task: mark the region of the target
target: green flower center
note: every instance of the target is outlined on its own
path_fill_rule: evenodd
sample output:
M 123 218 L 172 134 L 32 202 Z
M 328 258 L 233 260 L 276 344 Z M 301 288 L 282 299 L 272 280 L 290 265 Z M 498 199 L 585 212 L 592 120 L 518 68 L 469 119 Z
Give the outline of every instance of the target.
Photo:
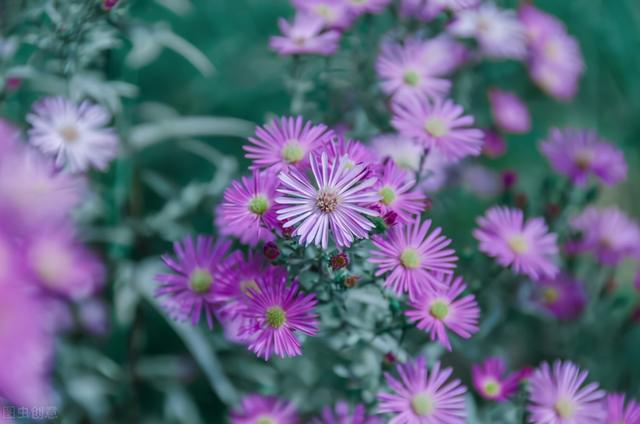
M 336 210 L 339 202 L 338 195 L 334 191 L 324 190 L 319 192 L 316 202 L 318 209 L 325 213 L 330 213 Z
M 406 248 L 400 256 L 400 261 L 403 266 L 408 269 L 414 269 L 420 267 L 420 256 L 417 250 L 410 248 Z
M 324 4 L 320 4 L 315 7 L 315 12 L 320 16 L 325 19 L 325 20 L 330 21 L 334 18 L 334 14 L 331 8 L 328 6 Z
M 543 290 L 542 295 L 542 299 L 544 303 L 551 304 L 556 303 L 560 296 L 559 293 L 557 289 L 550 287 L 548 287 Z
M 445 301 L 441 300 L 436 300 L 431 304 L 429 312 L 432 316 L 438 320 L 444 320 L 448 316 L 449 312 L 449 305 Z
M 575 414 L 575 408 L 573 404 L 570 400 L 565 398 L 561 398 L 555 403 L 554 407 L 556 414 L 560 417 L 566 419 L 572 418 Z
M 289 140 L 284 146 L 281 152 L 283 158 L 287 163 L 294 164 L 299 162 L 303 159 L 304 155 L 304 150 L 301 144 L 298 140 Z
M 388 186 L 383 186 L 379 191 L 379 193 L 382 198 L 382 203 L 386 205 L 390 205 L 396 198 L 396 194 L 394 190 L 390 187 Z
M 484 381 L 484 391 L 488 396 L 493 397 L 498 396 L 501 390 L 501 386 L 500 383 L 496 380 L 492 378 L 490 378 Z
M 252 296 L 251 292 L 249 291 L 251 290 L 255 292 L 259 291 L 259 288 L 255 280 L 244 280 L 240 282 L 240 288 L 242 292 L 248 296 Z
M 256 419 L 255 424 L 278 424 L 276 420 L 270 417 L 265 416 L 261 416 Z
M 414 413 L 419 416 L 429 416 L 434 412 L 435 408 L 435 404 L 432 398 L 427 394 L 423 392 L 416 395 L 411 399 L 411 407 Z
M 269 207 L 269 203 L 267 198 L 262 195 L 255 195 L 249 202 L 249 209 L 253 214 L 261 215 L 265 213 Z
M 508 244 L 512 251 L 517 254 L 524 254 L 529 250 L 529 246 L 527 242 L 523 236 L 518 234 L 511 236 L 508 240 Z
M 281 327 L 285 324 L 286 320 L 286 314 L 282 307 L 278 306 L 274 306 L 267 309 L 266 314 L 266 318 L 267 324 L 273 328 L 277 329 Z
M 189 285 L 191 290 L 197 293 L 202 294 L 208 291 L 211 286 L 213 282 L 213 277 L 210 272 L 205 269 L 201 268 L 195 268 L 191 273 L 189 277 Z
M 73 126 L 69 125 L 63 127 L 59 129 L 58 133 L 64 140 L 65 141 L 69 143 L 72 143 L 76 141 L 80 138 L 80 134 L 78 130 Z
M 418 85 L 419 81 L 420 80 L 419 75 L 416 71 L 410 70 L 409 70 L 404 73 L 403 78 L 404 83 L 407 85 L 414 87 Z
M 447 134 L 449 130 L 445 122 L 441 118 L 437 117 L 431 117 L 426 120 L 424 127 L 427 133 L 434 137 L 441 137 Z

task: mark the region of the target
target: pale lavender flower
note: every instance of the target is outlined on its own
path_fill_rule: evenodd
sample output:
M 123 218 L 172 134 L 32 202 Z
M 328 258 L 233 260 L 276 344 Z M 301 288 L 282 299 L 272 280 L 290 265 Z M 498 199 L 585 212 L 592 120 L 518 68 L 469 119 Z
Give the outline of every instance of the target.
M 272 396 L 265 396 L 253 394 L 243 398 L 240 406 L 232 411 L 229 417 L 230 424 L 299 424 L 299 418 L 296 409 L 292 403 Z
M 426 205 L 426 197 L 420 192 L 415 190 L 416 181 L 413 175 L 400 168 L 391 160 L 387 160 L 380 168 L 378 172 L 378 180 L 376 184 L 376 188 L 381 198 L 379 202 L 382 209 L 383 215 L 391 211 L 397 215 L 401 222 L 408 222 L 412 221 L 414 216 L 421 214 L 424 210 Z
M 351 8 L 347 1 L 343 0 L 291 0 L 298 11 L 314 15 L 322 19 L 326 28 L 330 28 L 343 30 L 349 27 L 353 22 L 357 16 Z
M 344 0 L 348 5 L 353 12 L 358 15 L 365 13 L 377 14 L 382 12 L 391 2 L 391 0 Z
M 555 317 L 562 320 L 567 320 L 574 319 L 582 313 L 587 303 L 587 294 L 583 283 L 565 274 L 560 273 L 554 278 L 544 278 L 535 282 L 534 289 L 534 302 L 543 310 Z
M 550 34 L 561 34 L 566 32 L 566 28 L 563 22 L 554 16 L 542 11 L 534 6 L 530 3 L 522 3 L 518 11 L 518 17 L 524 26 L 529 45 L 538 45 L 544 37 Z
M 449 36 L 445 34 L 432 39 L 427 40 L 423 42 L 420 55 L 421 61 L 432 77 L 440 77 L 448 75 L 455 71 L 461 65 L 467 60 L 468 54 L 468 48 L 463 44 L 458 42 Z
M 391 158 L 398 167 L 414 173 L 419 170 L 421 159 L 425 149 L 413 139 L 395 134 L 383 134 L 373 138 L 371 142 L 373 151 L 381 162 L 387 158 Z
M 100 170 L 105 170 L 110 162 L 116 157 L 118 150 L 118 138 L 114 130 L 106 127 L 111 119 L 110 113 L 102 106 L 85 101 L 77 105 L 64 97 L 48 97 L 39 101 L 34 105 L 33 110 L 26 118 L 32 127 L 29 133 L 29 142 L 45 154 L 55 158 L 56 165 L 66 167 L 73 172 L 82 172 L 94 167 Z
M 371 257 L 369 261 L 378 266 L 375 275 L 380 276 L 389 272 L 382 286 L 391 289 L 397 296 L 408 292 L 411 299 L 417 299 L 429 287 L 441 285 L 443 280 L 434 273 L 452 274 L 457 258 L 453 249 L 448 248 L 451 240 L 442 235 L 442 231 L 438 226 L 430 234 L 431 220 L 427 220 L 421 223 L 419 215 L 412 223 L 404 225 L 400 224 L 393 226 L 386 235 L 373 237 L 374 250 L 370 251 Z
M 324 20 L 318 16 L 307 13 L 298 13 L 290 23 L 282 17 L 278 22 L 282 36 L 274 36 L 270 38 L 269 45 L 271 49 L 282 55 L 308 54 L 327 55 L 333 54 L 338 48 L 341 35 L 337 30 L 324 30 Z
M 542 218 L 533 218 L 525 221 L 523 212 L 517 209 L 497 206 L 488 210 L 486 214 L 478 219 L 479 228 L 473 231 L 474 237 L 480 242 L 479 250 L 496 259 L 499 265 L 506 267 L 511 266 L 514 272 L 527 275 L 534 279 L 546 276 L 553 277 L 558 273 L 558 268 L 554 262 L 557 256 L 558 250 L 556 242 L 556 234 L 549 233 L 547 225 Z
M 627 175 L 627 164 L 623 152 L 611 143 L 600 138 L 596 132 L 588 130 L 568 129 L 561 129 L 553 128 L 547 140 L 541 142 L 540 149 L 550 162 L 553 168 L 558 172 L 570 178 L 575 185 L 583 185 L 587 183 L 589 176 L 593 174 L 606 184 L 612 186 L 624 180 Z
M 514 372 L 507 375 L 507 368 L 503 359 L 498 357 L 489 357 L 484 362 L 472 365 L 472 378 L 473 384 L 477 392 L 485 399 L 500 402 L 505 402 L 517 393 L 519 384 L 523 376 L 523 372 Z
M 410 16 L 422 21 L 429 21 L 447 9 L 456 12 L 478 5 L 481 0 L 402 0 L 400 10 L 400 14 L 403 16 Z
M 368 238 L 368 233 L 375 225 L 366 216 L 377 216 L 377 212 L 369 207 L 380 198 L 373 188 L 376 181 L 375 177 L 368 178 L 369 173 L 364 164 L 359 164 L 349 169 L 345 164 L 345 159 L 330 161 L 325 151 L 319 159 L 314 156 L 310 162 L 314 180 L 295 169 L 280 173 L 282 187 L 277 190 L 284 195 L 275 199 L 282 206 L 277 212 L 279 220 L 284 221 L 283 228 L 296 227 L 292 235 L 300 235 L 300 243 L 306 245 L 313 244 L 327 248 L 330 232 L 338 247 L 350 246 L 356 238 Z
M 323 408 L 322 416 L 311 421 L 311 424 L 382 424 L 382 421 L 376 417 L 371 417 L 367 415 L 364 405 L 358 404 L 351 408 L 347 402 L 343 401 L 338 401 L 335 406 L 335 408 L 327 407 Z
M 546 362 L 536 369 L 530 379 L 528 411 L 530 415 L 529 422 L 533 424 L 602 424 L 605 417 L 605 413 L 602 403 L 605 393 L 598 389 L 598 383 L 593 383 L 583 386 L 588 376 L 588 372 L 580 370 L 577 365 L 569 361 L 564 361 L 557 360 L 552 367 Z
M 631 399 L 625 404 L 625 395 L 618 393 L 608 394 L 606 401 L 606 408 L 607 412 L 605 424 L 640 424 L 640 405 L 635 400 Z
M 452 368 L 441 368 L 440 362 L 436 362 L 431 371 L 427 369 L 426 362 L 422 356 L 406 364 L 397 366 L 397 371 L 400 376 L 400 381 L 388 373 L 384 373 L 387 383 L 394 393 L 387 393 L 383 392 L 378 394 L 379 405 L 378 412 L 394 414 L 390 422 L 396 424 L 462 424 L 466 422 L 467 415 L 464 396 L 466 389 L 458 380 L 448 381 L 453 372 Z
M 437 99 L 433 102 L 407 98 L 394 103 L 392 124 L 400 134 L 417 140 L 426 148 L 435 150 L 442 154 L 445 158 L 452 161 L 459 160 L 470 155 L 475 156 L 481 153 L 483 142 L 483 131 L 471 127 L 474 122 L 472 117 L 464 114 L 463 108 L 449 100 Z
M 527 106 L 515 93 L 498 89 L 491 89 L 489 92 L 489 100 L 493 119 L 498 128 L 505 132 L 518 134 L 528 132 L 531 127 L 531 119 Z

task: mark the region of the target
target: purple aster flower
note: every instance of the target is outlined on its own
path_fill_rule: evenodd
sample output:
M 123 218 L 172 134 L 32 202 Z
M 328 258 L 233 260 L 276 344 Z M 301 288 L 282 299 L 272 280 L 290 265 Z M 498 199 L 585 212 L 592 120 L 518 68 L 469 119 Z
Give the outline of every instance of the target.
M 400 15 L 409 17 L 410 16 L 422 21 L 430 21 L 446 9 L 456 12 L 475 6 L 481 1 L 479 0 L 402 0 L 400 10 Z
M 336 29 L 343 30 L 349 27 L 357 16 L 351 8 L 347 1 L 343 0 L 292 0 L 293 4 L 299 11 L 317 16 L 323 20 L 325 27 Z
M 380 198 L 372 188 L 376 181 L 375 177 L 368 178 L 369 173 L 365 165 L 359 164 L 349 169 L 346 165 L 346 159 L 335 159 L 330 162 L 325 151 L 318 162 L 318 157 L 312 157 L 311 164 L 313 182 L 305 175 L 295 169 L 280 173 L 282 187 L 277 190 L 284 195 L 277 198 L 276 202 L 283 205 L 277 212 L 279 220 L 285 221 L 284 228 L 297 225 L 293 235 L 301 236 L 299 242 L 308 245 L 312 243 L 325 249 L 328 245 L 330 231 L 338 247 L 348 247 L 357 238 L 368 238 L 368 232 L 375 226 L 366 216 L 378 216 L 377 212 L 369 207 Z
M 472 368 L 472 380 L 475 388 L 479 395 L 488 400 L 500 402 L 504 402 L 517 393 L 520 380 L 522 379 L 522 372 L 514 372 L 507 375 L 506 373 L 507 369 L 504 360 L 498 357 L 490 357 L 483 362 L 478 364 L 474 364 Z
M 298 284 L 294 281 L 287 288 L 286 275 L 271 273 L 256 279 L 257 287 L 248 286 L 247 305 L 242 315 L 252 323 L 242 331 L 252 338 L 248 348 L 258 356 L 267 360 L 274 354 L 282 357 L 289 357 L 301 355 L 301 344 L 296 334 L 301 333 L 311 336 L 315 335 L 318 330 L 317 316 L 314 312 L 314 308 L 317 302 L 314 294 L 303 294 L 298 292 Z
M 31 272 L 32 279 L 45 291 L 77 300 L 85 299 L 94 294 L 101 288 L 104 282 L 105 272 L 103 265 L 87 248 L 76 241 L 73 236 L 73 230 L 67 226 L 41 229 L 37 232 L 32 233 L 24 248 L 24 256 L 26 265 Z
M 482 149 L 484 135 L 482 131 L 471 127 L 474 122 L 472 117 L 464 114 L 463 108 L 449 100 L 438 99 L 433 102 L 416 100 L 407 98 L 394 103 L 392 124 L 402 135 L 413 138 L 423 144 L 426 148 L 436 150 L 449 160 L 459 160 L 469 155 L 478 156 Z
M 472 37 L 476 39 L 483 54 L 493 58 L 502 58 L 521 59 L 525 57 L 527 53 L 525 29 L 518 19 L 515 11 L 499 9 L 493 2 L 486 2 L 478 7 L 464 10 L 457 14 L 457 18 L 449 27 L 449 31 L 453 34 L 460 37 Z
M 580 232 L 582 236 L 576 247 L 578 251 L 589 251 L 594 253 L 602 264 L 614 266 L 627 257 L 631 257 L 640 254 L 640 227 L 623 212 L 615 207 L 600 209 L 593 207 L 589 207 L 570 222 L 573 229 Z
M 213 327 L 213 317 L 216 313 L 219 306 L 217 295 L 220 280 L 236 257 L 226 257 L 231 243 L 225 240 L 220 240 L 214 243 L 214 238 L 202 235 L 197 237 L 195 241 L 189 236 L 182 241 L 174 243 L 175 259 L 169 255 L 163 255 L 162 260 L 172 272 L 159 274 L 155 277 L 159 285 L 156 291 L 156 296 L 166 298 L 164 305 L 168 312 L 177 319 L 186 319 L 190 317 L 193 325 L 198 323 L 203 312 L 209 327 Z
M 528 411 L 530 415 L 529 422 L 535 424 L 601 424 L 605 418 L 602 403 L 605 393 L 598 389 L 598 383 L 591 383 L 582 387 L 589 373 L 580 370 L 577 365 L 569 361 L 564 362 L 557 360 L 552 367 L 546 362 L 536 369 L 530 379 Z
M 454 371 L 450 368 L 441 369 L 440 362 L 436 362 L 430 372 L 427 369 L 424 357 L 419 357 L 405 365 L 399 364 L 397 370 L 401 380 L 396 379 L 388 373 L 385 374 L 386 381 L 394 393 L 378 393 L 379 413 L 391 413 L 395 415 L 390 422 L 396 424 L 434 424 L 438 423 L 457 424 L 465 424 L 467 415 L 464 396 L 466 389 L 459 380 L 447 381 Z
M 545 278 L 535 283 L 534 296 L 534 301 L 541 309 L 562 320 L 568 320 L 573 319 L 580 315 L 586 306 L 587 300 L 586 292 L 583 283 L 565 274 L 560 274 L 553 278 Z
M 292 167 L 297 167 L 301 169 L 308 167 L 309 155 L 322 147 L 333 138 L 333 133 L 324 124 L 314 125 L 310 121 L 304 122 L 301 116 L 295 117 L 281 117 L 262 127 L 257 127 L 255 137 L 249 137 L 250 144 L 243 146 L 247 158 L 253 161 L 251 168 L 256 169 L 270 168 L 276 171 L 285 170 Z
M 359 404 L 352 409 L 348 403 L 344 401 L 340 401 L 336 403 L 335 408 L 327 407 L 323 408 L 322 416 L 311 421 L 311 424 L 381 424 L 382 422 L 376 417 L 369 417 L 366 413 L 365 405 Z
M 441 284 L 428 287 L 414 300 L 409 301 L 410 309 L 404 312 L 411 322 L 415 322 L 418 328 L 430 334 L 431 341 L 435 340 L 451 352 L 452 348 L 447 333 L 447 328 L 466 340 L 479 330 L 478 323 L 480 311 L 474 295 L 467 295 L 461 298 L 457 299 L 467 288 L 461 277 L 454 278 L 453 274 L 439 276 L 442 280 Z
M 275 397 L 253 394 L 243 398 L 240 406 L 232 411 L 229 418 L 230 424 L 298 424 L 299 422 L 297 411 L 292 403 Z
M 279 180 L 275 172 L 253 170 L 252 177 L 243 177 L 239 180 L 233 181 L 230 187 L 226 189 L 223 201 L 220 205 L 216 223 L 221 234 L 227 236 L 236 236 L 242 243 L 253 246 L 262 241 L 272 241 L 274 237 L 272 230 L 277 228 L 276 208 L 275 199 Z
M 543 90 L 552 97 L 562 101 L 568 101 L 574 98 L 578 90 L 579 76 L 576 72 L 560 68 L 553 67 L 549 63 L 542 61 L 537 61 L 530 64 L 529 70 L 532 80 Z
M 531 121 L 529 112 L 525 103 L 514 93 L 497 89 L 491 89 L 489 92 L 489 101 L 491 106 L 491 110 L 494 122 L 500 129 L 508 133 L 525 133 L 529 131 L 531 127 Z
M 625 404 L 625 395 L 623 394 L 613 393 L 615 394 L 609 394 L 606 399 L 606 408 L 607 412 L 605 424 L 640 424 L 640 405 L 634 400 L 630 400 Z
M 378 174 L 379 176 L 376 187 L 381 198 L 380 205 L 384 215 L 390 211 L 394 212 L 402 222 L 407 222 L 413 221 L 413 217 L 420 214 L 424 211 L 426 204 L 426 197 L 420 192 L 414 190 L 415 184 L 415 180 L 413 176 L 406 171 L 400 168 L 391 160 L 387 160 L 381 168 Z
M 627 174 L 627 165 L 623 152 L 610 143 L 600 138 L 595 131 L 571 129 L 561 129 L 553 128 L 550 133 L 549 138 L 541 143 L 540 149 L 550 162 L 553 168 L 558 172 L 569 177 L 575 185 L 585 185 L 590 174 L 597 176 L 603 182 L 608 185 L 614 185 L 624 180 Z
M 485 137 L 484 138 L 483 153 L 487 156 L 491 158 L 496 158 L 502 156 L 505 152 L 507 148 L 506 142 L 504 138 L 496 131 L 492 130 L 484 130 Z
M 408 171 L 415 173 L 420 167 L 421 158 L 425 149 L 411 138 L 401 136 L 397 134 L 383 134 L 373 138 L 371 142 L 373 151 L 380 162 L 388 158 L 392 159 L 397 166 Z
M 567 32 L 564 23 L 554 16 L 538 9 L 529 3 L 523 3 L 518 10 L 518 15 L 520 20 L 524 26 L 529 45 L 539 45 L 542 39 L 549 34 L 561 34 Z
M 344 136 L 340 135 L 333 140 L 328 146 L 327 152 L 329 156 L 329 160 L 332 162 L 343 160 L 343 165 L 350 169 L 351 169 L 358 164 L 370 165 L 374 160 L 374 156 L 365 145 L 358 141 L 344 138 Z
M 39 101 L 34 105 L 33 110 L 26 118 L 33 128 L 29 132 L 29 142 L 47 155 L 55 157 L 56 165 L 68 167 L 72 172 L 85 171 L 92 167 L 102 170 L 106 169 L 109 163 L 116 157 L 118 149 L 118 138 L 113 129 L 105 127 L 111 119 L 109 112 L 101 106 L 85 101 L 77 105 L 69 100 L 62 97 L 48 97 Z
M 449 92 L 451 82 L 433 75 L 424 60 L 424 43 L 417 39 L 409 39 L 403 44 L 388 41 L 384 42 L 376 62 L 376 70 L 381 81 L 381 88 L 387 94 L 393 96 L 394 101 L 408 98 L 418 99 L 429 98 L 441 98 Z
M 391 2 L 391 0 L 345 0 L 348 5 L 352 11 L 355 15 L 360 15 L 365 13 L 378 14 L 382 12 Z
M 473 231 L 474 237 L 480 242 L 479 249 L 486 254 L 494 258 L 503 267 L 511 266 L 514 272 L 527 275 L 534 279 L 546 276 L 553 277 L 557 274 L 558 269 L 554 262 L 558 252 L 556 241 L 556 234 L 548 232 L 548 227 L 542 218 L 533 218 L 525 221 L 523 212 L 517 209 L 497 206 L 492 208 L 482 217 L 478 219 L 479 228 Z
M 452 275 L 457 258 L 453 249 L 447 248 L 452 241 L 441 234 L 442 230 L 438 227 L 429 233 L 432 221 L 428 220 L 420 223 L 420 217 L 416 217 L 414 222 L 405 225 L 399 224 L 391 228 L 386 235 L 373 237 L 374 248 L 371 252 L 370 262 L 378 265 L 375 275 L 379 276 L 388 273 L 383 285 L 398 295 L 408 292 L 411 299 L 417 299 L 427 288 L 443 284 L 442 280 L 435 273 L 439 272 Z
M 338 48 L 341 35 L 337 30 L 324 30 L 324 20 L 317 16 L 307 13 L 298 13 L 294 18 L 292 24 L 282 17 L 278 22 L 282 36 L 274 36 L 270 38 L 269 45 L 271 49 L 282 55 L 307 54 L 330 55 L 334 53 Z
M 422 45 L 421 56 L 421 60 L 431 76 L 438 77 L 449 75 L 467 60 L 468 54 L 467 47 L 463 44 L 456 41 L 452 38 L 445 34 L 429 40 L 424 41 Z

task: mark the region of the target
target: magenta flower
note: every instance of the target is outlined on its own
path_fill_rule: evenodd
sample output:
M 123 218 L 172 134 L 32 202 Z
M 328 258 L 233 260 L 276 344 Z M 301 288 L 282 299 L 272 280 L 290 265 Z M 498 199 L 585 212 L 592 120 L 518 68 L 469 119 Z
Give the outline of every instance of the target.
M 292 403 L 275 397 L 253 394 L 243 398 L 240 406 L 232 411 L 229 418 L 230 424 L 298 424 L 300 421 L 296 409 Z
M 283 206 L 277 211 L 279 221 L 286 221 L 282 227 L 286 228 L 297 225 L 293 235 L 301 236 L 299 242 L 306 245 L 313 244 L 327 248 L 330 231 L 338 247 L 348 247 L 357 238 L 368 238 L 368 232 L 375 226 L 366 216 L 377 216 L 377 212 L 368 207 L 379 199 L 378 195 L 372 188 L 376 181 L 375 177 L 368 178 L 368 170 L 362 163 L 348 169 L 345 159 L 329 161 L 326 151 L 318 162 L 317 156 L 311 159 L 313 182 L 305 175 L 294 169 L 279 174 L 283 186 L 277 190 L 284 195 L 275 200 Z
M 605 424 L 640 424 L 640 405 L 634 400 L 630 400 L 627 402 L 625 408 L 625 395 L 623 394 L 613 393 L 615 394 L 609 394 L 606 398 L 606 408 L 607 412 Z
M 281 117 L 262 127 L 257 127 L 255 137 L 249 137 L 250 144 L 243 146 L 247 158 L 253 161 L 251 168 L 256 169 L 268 168 L 277 171 L 285 170 L 294 167 L 302 169 L 308 167 L 310 154 L 321 148 L 332 139 L 333 133 L 324 124 L 314 125 L 309 121 L 305 123 L 299 115 L 297 118 L 289 117 Z
M 414 190 L 415 186 L 415 179 L 412 175 L 396 166 L 392 160 L 387 160 L 379 171 L 379 176 L 376 187 L 381 198 L 379 202 L 382 209 L 383 215 L 392 210 L 402 222 L 408 223 L 413 220 L 414 216 L 419 215 L 424 211 L 426 204 L 426 197 L 420 192 Z
M 322 416 L 311 421 L 311 424 L 383 424 L 378 417 L 369 417 L 366 413 L 365 405 L 359 404 L 352 409 L 348 403 L 344 401 L 340 401 L 336 403 L 335 408 L 327 407 L 323 408 Z
M 595 207 L 589 207 L 571 221 L 572 228 L 581 233 L 581 237 L 576 246 L 577 251 L 586 251 L 593 252 L 602 264 L 612 266 L 616 265 L 625 258 L 640 255 L 640 228 L 636 222 L 632 220 L 622 211 L 614 207 L 599 209 Z
M 109 163 L 116 157 L 118 149 L 118 138 L 113 129 L 105 127 L 111 119 L 109 112 L 101 106 L 86 101 L 77 105 L 62 97 L 48 97 L 39 101 L 34 105 L 33 110 L 26 118 L 33 128 L 29 132 L 29 142 L 45 154 L 55 158 L 56 165 L 68 167 L 72 172 L 85 171 L 92 167 L 102 170 L 106 169 Z
M 489 101 L 491 106 L 491 110 L 494 122 L 503 131 L 509 133 L 525 133 L 529 131 L 531 127 L 531 121 L 529 112 L 525 103 L 514 93 L 497 89 L 491 89 L 489 92 Z
M 482 217 L 478 219 L 479 228 L 473 231 L 474 237 L 480 242 L 479 249 L 489 256 L 495 258 L 499 265 L 506 267 L 511 266 L 514 272 L 527 275 L 534 279 L 546 276 L 553 277 L 557 274 L 558 269 L 554 261 L 557 255 L 556 234 L 548 232 L 548 227 L 542 218 L 533 218 L 525 221 L 523 213 L 517 209 L 497 206 L 492 208 Z
M 529 394 L 530 403 L 527 409 L 530 415 L 529 422 L 535 424 L 601 424 L 604 419 L 604 411 L 601 403 L 606 393 L 598 389 L 598 383 L 591 383 L 582 387 L 589 373 L 580 370 L 577 365 L 569 361 L 564 362 L 557 360 L 552 367 L 546 362 L 536 369 L 530 379 Z
M 414 139 L 423 144 L 426 148 L 436 150 L 449 160 L 459 160 L 469 155 L 478 156 L 482 150 L 483 138 L 483 133 L 480 129 L 470 128 L 474 122 L 472 117 L 464 114 L 463 108 L 448 100 L 437 99 L 433 102 L 404 99 L 393 104 L 393 113 L 392 124 L 400 134 Z
M 612 186 L 624 180 L 627 175 L 627 164 L 622 151 L 610 143 L 601 139 L 594 131 L 571 129 L 561 129 L 553 128 L 550 133 L 549 138 L 541 143 L 540 148 L 542 152 L 549 160 L 554 170 L 570 178 L 575 185 L 583 185 L 587 183 L 589 175 L 593 174 L 606 184 Z
M 521 59 L 525 57 L 527 52 L 526 45 L 526 37 L 524 28 L 519 21 L 515 12 L 511 10 L 505 10 L 498 8 L 493 2 L 486 2 L 475 8 L 463 10 L 457 14 L 457 18 L 449 27 L 449 31 L 456 36 L 476 39 L 482 53 L 488 57 L 499 58 Z
M 349 27 L 357 16 L 351 8 L 347 1 L 343 0 L 291 0 L 298 11 L 316 16 L 322 19 L 325 27 L 334 29 L 343 30 Z
M 399 224 L 391 228 L 385 236 L 377 236 L 372 239 L 374 248 L 371 252 L 370 262 L 378 265 L 375 275 L 380 276 L 389 272 L 382 286 L 391 289 L 397 296 L 408 292 L 410 299 L 417 299 L 430 287 L 441 285 L 443 280 L 434 274 L 438 272 L 452 274 L 457 258 L 453 249 L 448 248 L 451 240 L 442 235 L 442 231 L 439 227 L 429 233 L 432 221 L 428 220 L 420 223 L 420 217 L 416 217 L 412 223 L 404 225 Z
M 442 280 L 441 284 L 426 288 L 416 299 L 409 302 L 410 308 L 405 313 L 411 322 L 416 322 L 416 327 L 429 333 L 431 340 L 435 340 L 451 352 L 452 348 L 447 333 L 447 328 L 466 340 L 479 330 L 478 323 L 480 311 L 474 295 L 467 295 L 461 298 L 457 299 L 464 291 L 466 287 L 461 277 L 454 278 L 453 274 L 439 276 Z
M 328 144 L 327 152 L 329 157 L 330 162 L 338 162 L 343 161 L 343 165 L 348 169 L 351 169 L 359 164 L 370 165 L 374 160 L 373 154 L 368 149 L 365 145 L 358 141 L 344 138 L 343 136 L 337 136 L 332 142 Z
M 345 0 L 348 5 L 353 12 L 358 15 L 365 13 L 377 14 L 382 12 L 391 2 L 391 0 Z
M 272 241 L 274 237 L 272 230 L 277 228 L 276 207 L 275 200 L 279 179 L 273 171 L 260 171 L 254 170 L 251 177 L 243 177 L 238 181 L 233 181 L 230 187 L 225 190 L 223 203 L 221 203 L 216 222 L 221 235 L 238 237 L 242 243 L 254 246 L 259 242 L 266 241 Z
M 341 35 L 337 30 L 324 30 L 324 20 L 318 16 L 307 13 L 298 13 L 294 18 L 292 24 L 283 18 L 278 21 L 278 23 L 282 36 L 274 36 L 270 38 L 269 45 L 271 49 L 282 55 L 308 54 L 327 55 L 333 54 L 338 48 Z
M 317 316 L 314 312 L 314 308 L 317 302 L 314 294 L 306 295 L 298 292 L 298 284 L 294 281 L 287 288 L 286 275 L 270 273 L 256 280 L 257 287 L 247 286 L 248 295 L 246 297 L 247 305 L 242 315 L 252 324 L 241 331 L 252 338 L 248 348 L 258 356 L 267 360 L 274 354 L 283 357 L 297 356 L 302 354 L 300 341 L 296 336 L 297 332 L 312 336 L 318 332 Z
M 517 393 L 519 384 L 522 378 L 522 372 L 514 372 L 507 375 L 506 363 L 500 357 L 490 357 L 483 362 L 478 364 L 474 364 L 472 368 L 472 380 L 475 388 L 479 395 L 488 400 L 500 402 L 504 402 Z
M 573 319 L 580 315 L 584 309 L 587 303 L 587 295 L 583 283 L 564 274 L 559 274 L 554 278 L 544 278 L 536 282 L 534 290 L 534 301 L 540 308 L 555 317 L 562 320 L 568 320 Z
M 530 3 L 524 3 L 519 7 L 518 14 L 520 20 L 524 26 L 526 35 L 528 40 L 528 43 L 532 45 L 539 45 L 544 37 L 550 34 L 561 34 L 566 32 L 566 28 L 563 22 L 554 16 L 538 9 Z
M 492 130 L 484 130 L 485 139 L 484 137 L 483 153 L 487 156 L 491 158 L 496 158 L 502 156 L 505 152 L 507 148 L 506 142 L 504 138 L 496 131 Z
M 417 39 L 409 39 L 403 45 L 388 41 L 383 43 L 380 54 L 376 62 L 376 70 L 382 82 L 381 89 L 395 100 L 400 100 L 408 98 L 416 99 L 439 98 L 447 94 L 451 85 L 449 81 L 435 76 L 431 73 L 430 68 L 424 60 L 424 43 Z
M 424 357 L 420 357 L 404 365 L 400 364 L 396 367 L 402 381 L 393 378 L 388 372 L 384 374 L 388 384 L 394 393 L 378 393 L 379 413 L 390 413 L 395 415 L 390 422 L 396 424 L 434 424 L 438 423 L 457 424 L 465 424 L 467 415 L 464 396 L 466 389 L 459 380 L 447 381 L 454 371 L 450 368 L 441 369 L 440 362 L 436 362 L 431 371 L 428 372 Z
M 221 277 L 236 257 L 226 257 L 231 243 L 222 239 L 214 243 L 213 238 L 201 235 L 197 237 L 195 241 L 189 236 L 182 241 L 174 243 L 175 259 L 168 255 L 163 255 L 162 260 L 172 272 L 159 274 L 155 277 L 159 285 L 156 291 L 156 296 L 166 298 L 164 305 L 168 312 L 177 319 L 186 319 L 190 316 L 193 326 L 198 323 L 203 312 L 209 327 L 213 327 L 213 317 L 216 313 L 219 306 L 216 295 Z

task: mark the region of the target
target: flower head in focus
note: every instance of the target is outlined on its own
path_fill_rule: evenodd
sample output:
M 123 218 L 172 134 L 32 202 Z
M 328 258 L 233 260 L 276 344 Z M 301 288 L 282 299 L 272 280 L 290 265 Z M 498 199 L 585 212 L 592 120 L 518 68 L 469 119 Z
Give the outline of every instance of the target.
M 57 166 L 66 167 L 73 172 L 83 172 L 93 167 L 103 171 L 116 156 L 118 151 L 118 138 L 113 129 L 105 127 L 111 119 L 110 113 L 101 106 L 85 101 L 77 105 L 64 97 L 48 97 L 38 101 L 34 106 L 32 112 L 26 117 L 32 128 L 29 132 L 29 142 L 45 154 L 54 158 Z
M 269 43 L 271 49 L 282 55 L 308 54 L 327 55 L 333 54 L 338 48 L 341 35 L 339 31 L 333 30 L 324 30 L 324 20 L 318 16 L 307 13 L 298 13 L 290 23 L 282 17 L 278 23 L 282 35 L 271 37 Z
M 475 229 L 473 234 L 480 244 L 478 249 L 494 259 L 503 267 L 511 266 L 514 272 L 524 274 L 536 279 L 546 276 L 553 277 L 559 272 L 555 261 L 558 251 L 555 233 L 549 233 L 547 225 L 542 218 L 533 218 L 525 221 L 523 211 L 516 209 L 497 206 L 488 210 L 486 214 L 478 219 L 479 228 Z
M 254 394 L 243 398 L 240 406 L 236 408 L 230 413 L 229 420 L 230 424 L 299 424 L 300 422 L 296 409 L 292 403 L 272 396 L 265 396 Z
M 515 372 L 506 374 L 507 369 L 504 360 L 498 357 L 490 357 L 481 363 L 472 365 L 472 376 L 473 384 L 477 392 L 485 399 L 500 402 L 504 402 L 517 393 L 519 384 L 522 377 L 522 372 Z
M 526 104 L 514 93 L 497 89 L 491 89 L 489 92 L 489 100 L 493 119 L 497 126 L 502 130 L 509 133 L 525 133 L 529 131 L 531 127 L 531 118 Z

